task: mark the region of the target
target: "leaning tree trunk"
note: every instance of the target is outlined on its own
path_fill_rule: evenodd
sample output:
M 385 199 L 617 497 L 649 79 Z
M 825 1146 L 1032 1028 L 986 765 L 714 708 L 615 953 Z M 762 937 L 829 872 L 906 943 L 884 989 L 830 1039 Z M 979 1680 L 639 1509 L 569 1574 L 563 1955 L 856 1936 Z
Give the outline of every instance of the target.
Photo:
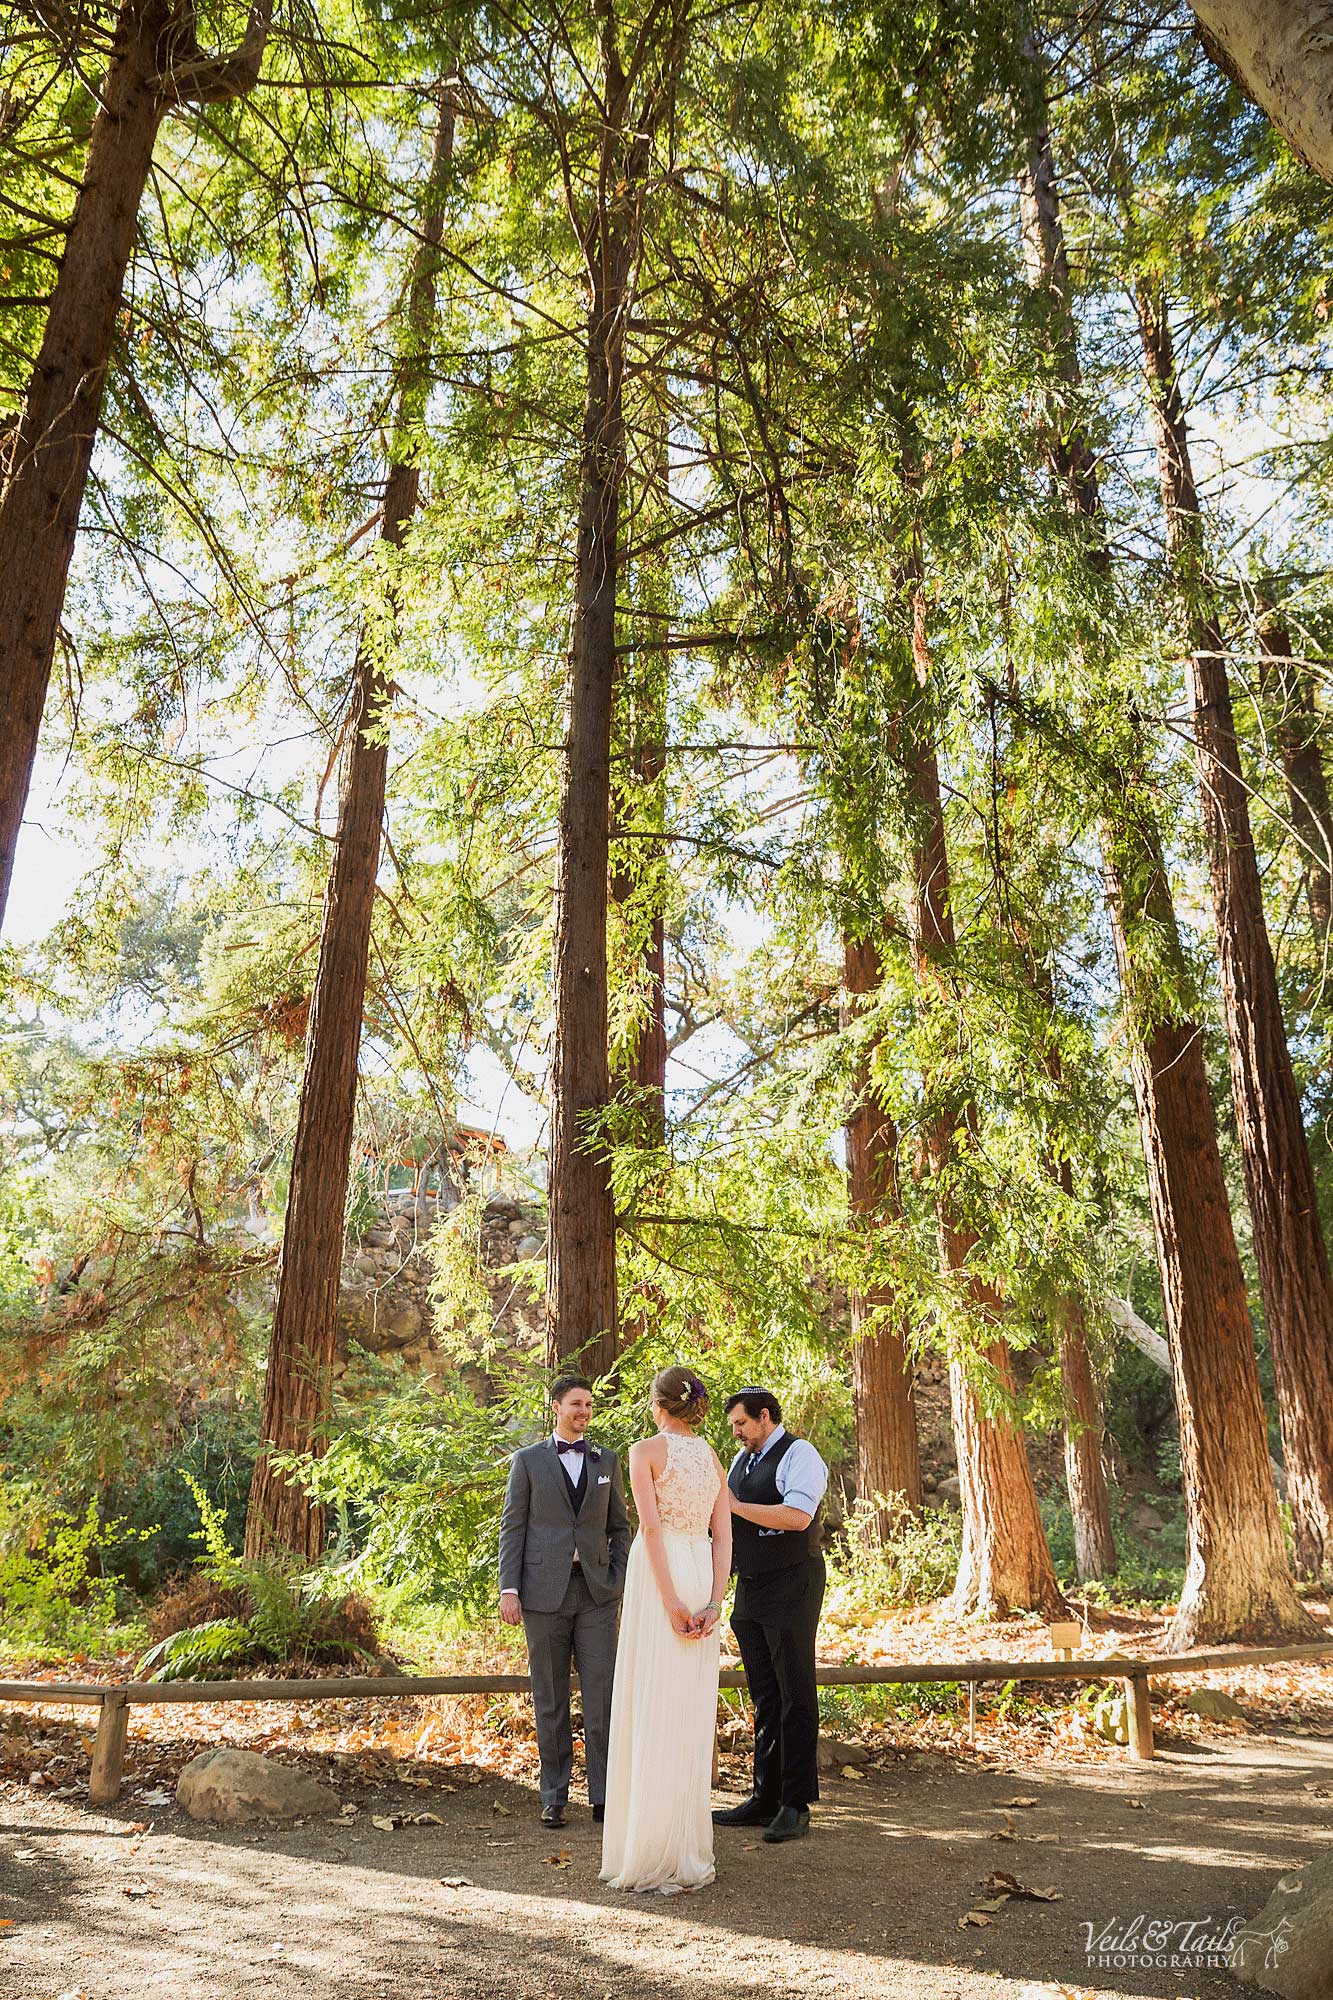
M 325 1510 L 271 1463 L 273 1454 L 321 1455 L 330 1408 L 344 1237 L 344 1214 L 352 1144 L 367 969 L 385 801 L 392 680 L 385 666 L 383 637 L 363 629 L 355 666 L 352 712 L 343 767 L 333 861 L 326 889 L 283 1237 L 282 1260 L 260 1426 L 263 1448 L 254 1468 L 246 1520 L 246 1554 L 254 1557 L 275 1546 L 312 1562 L 323 1551 Z M 410 278 L 394 437 L 383 507 L 381 539 L 400 550 L 419 499 L 418 455 L 429 379 L 430 336 L 435 317 L 437 256 L 443 230 L 442 184 L 453 150 L 456 105 L 452 86 L 443 91 L 425 212 Z
M 951 1339 L 950 1394 L 964 1518 L 963 1554 L 953 1598 L 955 1611 L 1002 1617 L 1014 1609 L 1060 1610 L 1063 1606 L 1040 1513 L 1023 1431 L 1007 1414 L 989 1415 L 978 1377 L 980 1367 L 989 1371 L 994 1397 L 1011 1404 L 1015 1390 L 1012 1358 L 1002 1337 L 1003 1301 L 968 1269 L 979 1237 L 957 1219 L 949 1186 L 960 1131 L 970 1134 L 976 1110 L 967 1094 L 929 1119 L 924 1139 L 934 1191 L 941 1268 L 966 1298 L 970 1313 L 989 1330 L 975 1354 Z M 923 1007 L 935 1007 L 941 969 L 955 953 L 945 826 L 933 725 L 929 718 L 929 657 L 926 644 L 924 602 L 918 589 L 914 597 L 912 653 L 916 676 L 900 725 L 904 778 L 912 820 L 910 924 Z M 941 1078 L 927 1078 L 927 1088 L 940 1089 Z
M 1139 287 L 1136 303 L 1156 427 L 1169 556 L 1188 628 L 1190 689 L 1237 1131 L 1270 1344 L 1299 1570 L 1314 1577 L 1333 1562 L 1333 1285 L 1266 921 L 1220 627 L 1210 599 L 1187 425 L 1163 298 Z
M 1309 1629 L 1284 1558 L 1276 1497 L 1267 1463 L 1265 1422 L 1248 1313 L 1198 1026 L 1169 1005 L 1182 968 L 1170 887 L 1148 798 L 1137 738 L 1132 730 L 1135 765 L 1116 787 L 1115 815 L 1101 818 L 1103 859 L 1132 1049 L 1132 1067 L 1168 1334 L 1174 1358 L 1188 1541 L 1187 1576 L 1172 1631 L 1175 1644 Z M 1061 380 L 1076 387 L 1080 374 L 1040 55 L 1030 49 L 1032 91 L 1021 193 L 1023 231 L 1030 283 L 1048 297 L 1054 365 Z M 1111 573 L 1094 456 L 1079 428 L 1060 411 L 1052 424 L 1051 463 L 1066 488 L 1092 585 L 1104 589 Z M 1155 980 L 1153 967 L 1164 959 L 1168 972 Z
M 1141 826 L 1106 834 L 1106 866 L 1117 952 L 1133 1028 L 1133 1078 L 1145 1153 L 1166 1325 L 1173 1356 L 1188 1541 L 1185 1583 L 1170 1639 L 1175 1646 L 1306 1634 L 1311 1623 L 1295 1594 L 1284 1551 L 1247 1305 L 1198 1024 L 1187 1020 L 1154 1018 L 1155 996 L 1143 992 L 1133 944 L 1134 929 L 1152 928 L 1158 944 L 1175 936 L 1165 868 L 1154 838 L 1133 850 Z
M 1274 706 L 1273 734 L 1285 779 L 1291 825 L 1300 844 L 1306 876 L 1308 905 L 1316 950 L 1322 961 L 1333 949 L 1333 813 L 1320 745 L 1322 721 L 1315 707 L 1308 667 L 1294 656 L 1289 625 L 1269 607 L 1264 606 L 1259 625 L 1261 687 Z
M 1330 81 L 1330 48 L 1333 44 L 1333 7 L 1328 0 L 1190 0 L 1206 51 L 1280 131 L 1297 156 L 1325 180 L 1333 181 L 1333 85 Z
M 892 1286 L 876 1285 L 851 1296 L 851 1364 L 856 1447 L 856 1485 L 859 1500 L 872 1508 L 881 1535 L 921 1512 L 922 1488 L 913 1367 Z M 867 1058 L 858 1065 L 855 1100 L 845 1125 L 848 1205 L 853 1229 L 892 1230 L 903 1227 L 897 1180 L 897 1133 L 894 1121 L 876 1095 Z M 879 951 L 873 941 L 848 938 L 844 942 L 846 1020 L 851 1024 L 866 1001 L 880 991 L 882 972 Z
M 245 40 L 231 58 L 202 58 L 193 41 L 193 13 L 177 0 L 126 0 L 117 22 L 111 60 L 102 82 L 83 174 L 43 332 L 0 494 L 0 926 L 4 918 L 18 838 L 30 787 L 81 508 L 97 435 L 125 279 L 159 126 L 174 102 L 239 96 L 254 86 L 266 36 L 271 5 L 254 8 Z

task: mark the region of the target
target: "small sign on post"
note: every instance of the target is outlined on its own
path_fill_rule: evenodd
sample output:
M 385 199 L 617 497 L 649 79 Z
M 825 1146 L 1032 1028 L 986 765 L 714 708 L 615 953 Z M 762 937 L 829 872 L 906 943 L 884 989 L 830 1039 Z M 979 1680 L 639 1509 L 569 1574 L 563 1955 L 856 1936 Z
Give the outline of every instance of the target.
M 1053 1658 L 1070 1660 L 1082 1637 L 1082 1626 L 1076 1621 L 1051 1623 L 1049 1630 Z

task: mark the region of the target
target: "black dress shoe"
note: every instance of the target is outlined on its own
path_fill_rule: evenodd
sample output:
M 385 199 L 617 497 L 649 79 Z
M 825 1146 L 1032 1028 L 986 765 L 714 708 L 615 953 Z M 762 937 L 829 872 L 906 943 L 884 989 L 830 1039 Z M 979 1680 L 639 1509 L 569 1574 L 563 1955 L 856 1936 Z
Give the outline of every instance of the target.
M 599 1824 L 604 1823 L 605 1815 L 605 1808 L 604 1804 L 593 1804 L 591 1809 L 593 1822 Z
M 550 1804 L 542 1807 L 540 1815 L 541 1824 L 548 1827 L 556 1828 L 563 1827 L 566 1823 L 565 1808 L 558 1804 Z
M 766 1829 L 763 1838 L 766 1843 L 776 1844 L 800 1837 L 808 1832 L 810 1820 L 808 1809 L 783 1806 Z
M 772 1819 L 772 1808 L 752 1796 L 734 1808 L 713 1810 L 712 1823 L 721 1826 L 745 1826 L 768 1825 Z

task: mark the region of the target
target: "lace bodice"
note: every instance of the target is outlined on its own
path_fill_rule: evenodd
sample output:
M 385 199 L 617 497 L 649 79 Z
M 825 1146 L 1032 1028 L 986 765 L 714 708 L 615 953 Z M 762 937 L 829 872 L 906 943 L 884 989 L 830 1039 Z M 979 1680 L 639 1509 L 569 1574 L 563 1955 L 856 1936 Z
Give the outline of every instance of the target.
M 705 1438 L 667 1432 L 667 1458 L 665 1467 L 657 1482 L 656 1493 L 659 1517 L 664 1529 L 696 1536 L 708 1534 L 712 1512 L 721 1483 L 711 1448 Z

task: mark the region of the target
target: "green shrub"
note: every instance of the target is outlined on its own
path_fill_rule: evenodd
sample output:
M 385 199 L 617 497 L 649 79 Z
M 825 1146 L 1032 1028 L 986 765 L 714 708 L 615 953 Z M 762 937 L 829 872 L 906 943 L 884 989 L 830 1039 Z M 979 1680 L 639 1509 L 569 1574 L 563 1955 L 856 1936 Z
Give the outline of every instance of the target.
M 962 1516 L 955 1508 L 926 1509 L 919 1519 L 903 1512 L 900 1523 L 886 1533 L 879 1525 L 882 1510 L 902 1501 L 902 1496 L 875 1496 L 873 1501 L 859 1497 L 845 1519 L 839 1540 L 829 1553 L 832 1573 L 853 1601 L 872 1611 L 890 1605 L 929 1601 L 947 1594 L 953 1588 L 961 1552 Z
M 153 1629 L 160 1635 L 136 1663 L 135 1676 L 159 1681 L 213 1677 L 252 1663 L 283 1663 L 305 1668 L 324 1662 L 370 1663 L 376 1656 L 376 1623 L 368 1604 L 348 1588 L 346 1576 L 328 1564 L 306 1569 L 296 1559 L 273 1554 L 255 1560 L 234 1553 L 223 1516 L 196 1481 L 184 1474 L 199 1510 L 201 1525 L 195 1539 L 203 1545 L 194 1580 L 181 1586 L 157 1607 Z
M 10 1649 L 84 1653 L 112 1649 L 128 1635 L 120 1628 L 124 1611 L 114 1577 L 107 1573 L 107 1545 L 124 1542 L 128 1531 L 122 1521 L 102 1522 L 95 1501 L 90 1501 L 82 1516 L 67 1511 L 50 1516 L 40 1539 L 29 1542 L 20 1517 L 11 1507 L 0 1515 L 0 1637 Z

